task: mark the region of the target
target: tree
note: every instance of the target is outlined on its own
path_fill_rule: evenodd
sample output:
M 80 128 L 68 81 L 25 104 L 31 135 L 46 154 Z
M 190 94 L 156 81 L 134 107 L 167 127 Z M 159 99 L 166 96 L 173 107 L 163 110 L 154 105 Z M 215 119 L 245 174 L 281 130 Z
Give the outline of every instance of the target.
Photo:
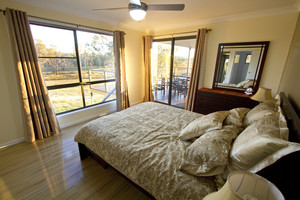
M 93 65 L 96 66 L 100 66 L 105 67 L 105 66 L 113 63 L 113 43 L 110 37 L 103 35 L 94 35 L 93 38 L 92 42 L 85 45 L 92 55 L 93 59 Z
M 49 48 L 47 48 L 45 44 L 39 39 L 35 39 L 35 44 L 38 56 L 40 57 L 39 62 L 40 66 L 45 69 L 42 71 L 50 71 L 56 74 L 57 76 L 59 70 L 64 71 L 69 68 L 75 63 L 67 61 L 66 60 L 61 58 L 56 58 L 59 57 L 71 57 L 73 56 L 59 51 L 56 46 L 52 46 Z

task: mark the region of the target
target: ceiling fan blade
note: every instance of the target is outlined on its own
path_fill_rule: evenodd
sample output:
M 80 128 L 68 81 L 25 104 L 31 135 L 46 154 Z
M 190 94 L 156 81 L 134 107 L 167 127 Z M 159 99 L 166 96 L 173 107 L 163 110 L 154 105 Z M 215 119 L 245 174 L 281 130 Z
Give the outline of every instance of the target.
M 141 4 L 140 0 L 130 0 L 131 5 L 132 4 L 139 5 L 141 6 Z
M 128 7 L 121 7 L 117 8 L 110 8 L 96 9 L 91 10 L 93 11 L 106 11 L 115 10 L 119 10 L 128 9 Z
M 175 11 L 180 11 L 184 9 L 185 8 L 185 4 L 151 4 L 153 5 L 148 5 L 147 8 L 147 10 L 160 10 Z

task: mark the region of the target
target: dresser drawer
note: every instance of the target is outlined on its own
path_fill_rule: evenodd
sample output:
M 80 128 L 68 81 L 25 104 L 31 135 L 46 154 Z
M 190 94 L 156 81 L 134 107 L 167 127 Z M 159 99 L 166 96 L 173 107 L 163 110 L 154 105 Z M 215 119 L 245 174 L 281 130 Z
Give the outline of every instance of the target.
M 196 103 L 194 111 L 203 114 L 207 114 L 218 111 L 225 110 L 229 110 L 234 108 L 241 107 L 252 108 L 258 104 L 258 102 L 254 101 L 247 96 L 237 92 L 230 92 L 228 95 L 226 92 L 217 90 L 209 89 L 200 89 L 197 94 L 196 101 Z

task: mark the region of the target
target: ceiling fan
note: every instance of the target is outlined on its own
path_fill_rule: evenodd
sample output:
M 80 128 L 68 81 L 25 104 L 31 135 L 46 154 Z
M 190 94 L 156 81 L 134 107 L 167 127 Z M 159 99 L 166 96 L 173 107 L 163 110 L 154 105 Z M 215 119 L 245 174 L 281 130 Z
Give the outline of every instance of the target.
M 108 8 L 98 9 L 93 9 L 93 11 L 103 11 L 128 9 L 131 17 L 135 20 L 138 21 L 140 21 L 145 18 L 147 9 L 148 10 L 168 11 L 181 11 L 184 9 L 185 5 L 183 4 L 157 4 L 147 5 L 147 4 L 142 2 L 139 0 L 130 0 L 130 2 L 128 5 L 128 7 Z

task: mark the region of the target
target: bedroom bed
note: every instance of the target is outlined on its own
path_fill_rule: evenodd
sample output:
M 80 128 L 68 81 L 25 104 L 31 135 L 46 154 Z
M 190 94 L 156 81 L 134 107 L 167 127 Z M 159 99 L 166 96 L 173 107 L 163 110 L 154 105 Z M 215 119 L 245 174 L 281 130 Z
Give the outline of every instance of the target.
M 294 196 L 297 190 L 297 183 L 299 179 L 298 161 L 300 146 L 296 143 L 286 141 L 287 135 L 282 123 L 275 123 L 278 127 L 275 131 L 277 135 L 274 140 L 279 144 L 277 150 L 272 149 L 262 150 L 267 152 L 263 158 L 254 158 L 254 164 L 246 166 L 242 162 L 237 164 L 237 160 L 243 160 L 244 152 L 240 150 L 242 145 L 238 144 L 253 130 L 258 133 L 257 120 L 252 122 L 253 118 L 257 119 L 257 111 L 262 112 L 260 107 L 253 111 L 239 108 L 228 111 L 221 111 L 207 115 L 203 115 L 153 102 L 146 102 L 130 108 L 95 120 L 83 126 L 74 138 L 78 144 L 82 161 L 90 155 L 104 167 L 112 167 L 143 191 L 152 199 L 200 199 L 221 187 L 230 171 L 237 169 L 247 170 L 259 174 L 274 183 L 288 199 Z M 299 118 L 282 92 L 281 104 L 289 129 L 289 136 L 293 142 L 299 142 Z M 273 113 L 263 111 L 264 115 L 276 116 L 279 120 L 277 109 L 273 108 Z M 269 133 L 263 137 L 270 139 Z M 292 180 L 286 179 L 287 175 L 291 176 Z M 286 170 L 288 167 L 293 170 Z

